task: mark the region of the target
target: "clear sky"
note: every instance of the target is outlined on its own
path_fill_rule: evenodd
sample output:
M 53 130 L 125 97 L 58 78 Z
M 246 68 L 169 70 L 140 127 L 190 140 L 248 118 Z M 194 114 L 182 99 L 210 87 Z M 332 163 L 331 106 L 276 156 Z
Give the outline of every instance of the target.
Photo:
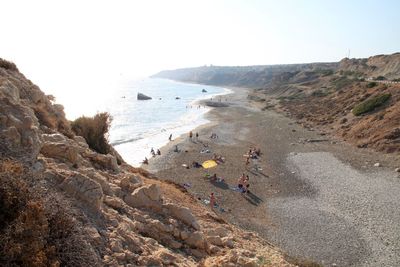
M 14 61 L 22 72 L 45 91 L 56 95 L 81 93 L 112 87 L 116 79 L 147 76 L 164 69 L 208 65 L 246 65 L 337 61 L 346 56 L 349 50 L 351 57 L 366 57 L 378 54 L 388 54 L 400 51 L 400 0 L 337 0 L 333 1 L 315 0 L 244 0 L 240 1 L 230 0 L 191 0 L 95 1 L 14 0 L 6 1 L 0 0 L 1 11 L 0 20 L 0 57 Z

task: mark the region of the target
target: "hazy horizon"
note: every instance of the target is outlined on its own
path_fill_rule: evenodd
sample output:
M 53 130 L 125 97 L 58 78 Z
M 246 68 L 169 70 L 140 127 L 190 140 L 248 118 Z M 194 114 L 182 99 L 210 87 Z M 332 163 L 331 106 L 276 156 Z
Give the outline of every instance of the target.
M 0 57 L 15 62 L 22 73 L 38 85 L 47 93 L 55 95 L 61 103 L 72 96 L 91 97 L 116 88 L 120 82 L 149 76 L 163 70 L 209 65 L 220 66 L 235 66 L 289 64 L 320 62 L 336 62 L 349 55 L 353 58 L 369 57 L 378 54 L 391 54 L 400 51 L 399 21 L 397 17 L 400 3 L 394 0 L 378 1 L 347 1 L 323 2 L 314 0 L 304 1 L 210 1 L 154 1 L 70 1 L 66 2 L 44 1 L 2 1 L 3 13 L 0 20 L 3 26 L 0 47 Z

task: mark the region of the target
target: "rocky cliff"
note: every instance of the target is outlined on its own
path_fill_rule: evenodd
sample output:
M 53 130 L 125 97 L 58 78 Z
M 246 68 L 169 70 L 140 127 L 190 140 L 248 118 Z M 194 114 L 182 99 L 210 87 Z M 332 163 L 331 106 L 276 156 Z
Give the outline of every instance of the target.
M 192 197 L 179 185 L 161 181 L 141 169 L 134 168 L 118 160 L 116 153 L 104 155 L 91 150 L 84 139 L 71 131 L 69 122 L 65 118 L 62 106 L 54 103 L 54 97 L 46 95 L 35 85 L 24 77 L 12 63 L 0 59 L 0 220 L 0 265 L 51 266 L 67 265 L 82 266 L 290 266 L 284 259 L 282 253 L 252 232 L 245 232 L 223 221 L 215 213 Z

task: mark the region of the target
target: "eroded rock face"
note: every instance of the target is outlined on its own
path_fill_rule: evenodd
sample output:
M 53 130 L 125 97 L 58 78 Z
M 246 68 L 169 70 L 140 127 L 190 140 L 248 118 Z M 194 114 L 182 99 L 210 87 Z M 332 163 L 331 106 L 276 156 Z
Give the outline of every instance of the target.
M 78 154 L 75 148 L 71 146 L 66 143 L 61 143 L 45 142 L 42 147 L 40 152 L 46 157 L 55 158 L 63 160 L 67 160 L 69 162 L 73 164 L 76 164 L 78 159 Z
M 177 219 L 192 227 L 197 230 L 199 230 L 200 226 L 196 219 L 188 208 L 184 207 L 178 206 L 172 203 L 168 203 L 163 205 L 163 208 L 170 214 Z
M 154 184 L 150 184 L 152 185 L 146 185 L 136 189 L 130 194 L 125 197 L 124 196 L 124 201 L 130 206 L 136 208 L 141 208 L 145 207 L 150 208 L 157 210 L 160 210 L 162 204 L 161 193 L 159 188 L 160 187 Z
M 103 192 L 101 187 L 99 183 L 93 180 L 86 176 L 79 173 L 74 173 L 65 179 L 60 185 L 60 187 L 72 196 L 78 199 L 83 201 L 90 206 L 96 209 L 100 209 L 103 197 Z

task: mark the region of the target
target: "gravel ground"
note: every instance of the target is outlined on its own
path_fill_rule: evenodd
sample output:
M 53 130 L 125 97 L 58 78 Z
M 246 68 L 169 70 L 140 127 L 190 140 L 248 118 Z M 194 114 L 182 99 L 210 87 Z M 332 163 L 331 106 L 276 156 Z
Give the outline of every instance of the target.
M 200 132 L 200 140 L 191 141 L 185 136 L 175 140 L 165 147 L 161 148 L 162 156 L 151 159 L 147 169 L 155 173 L 159 178 L 172 180 L 179 184 L 190 183 L 188 191 L 197 197 L 204 199 L 212 192 L 216 194 L 218 203 L 224 208 L 226 212 L 216 212 L 229 222 L 245 229 L 254 231 L 292 256 L 301 259 L 308 259 L 321 263 L 325 266 L 400 266 L 399 238 L 400 234 L 400 180 L 394 169 L 400 165 L 399 157 L 385 155 L 364 149 L 358 149 L 344 143 L 305 129 L 292 120 L 272 111 L 261 111 L 252 107 L 246 99 L 246 91 L 237 90 L 235 94 L 229 95 L 230 107 L 213 109 L 207 116 L 212 123 L 194 130 Z M 205 169 L 183 168 L 181 164 L 189 164 L 193 161 L 201 162 L 210 158 L 212 154 L 200 154 L 205 145 L 213 152 L 220 154 L 226 158 L 227 162 L 209 171 L 225 178 L 226 184 L 216 184 L 204 179 Z M 259 146 L 264 154 L 256 163 L 263 171 L 256 171 L 245 168 L 243 155 L 251 145 Z M 243 172 L 250 175 L 251 194 L 242 195 L 229 189 Z M 182 149 L 180 153 L 171 152 L 176 143 Z M 220 137 L 212 140 L 208 138 L 213 131 Z M 379 162 L 384 167 L 374 167 L 375 162 Z M 304 140 L 323 140 L 319 142 L 308 142 Z
M 291 153 L 288 157 L 288 167 L 295 175 L 311 184 L 318 192 L 312 196 L 279 198 L 270 200 L 268 205 L 269 211 L 281 226 L 282 231 L 270 232 L 282 247 L 297 256 L 314 258 L 326 265 L 349 266 L 399 266 L 400 262 L 400 193 L 400 183 L 395 173 L 382 170 L 377 171 L 361 172 L 335 158 L 332 154 L 325 152 L 313 152 L 311 153 Z

